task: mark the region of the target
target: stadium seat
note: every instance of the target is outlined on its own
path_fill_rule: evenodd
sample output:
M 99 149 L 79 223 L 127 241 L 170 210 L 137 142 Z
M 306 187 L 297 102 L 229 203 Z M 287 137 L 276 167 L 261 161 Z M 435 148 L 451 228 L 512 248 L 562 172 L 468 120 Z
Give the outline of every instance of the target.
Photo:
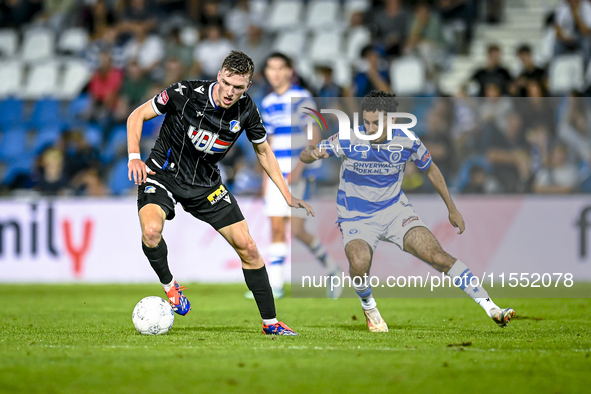
M 296 58 L 300 57 L 304 50 L 306 38 L 304 30 L 293 30 L 295 31 L 280 32 L 275 42 L 274 49 L 287 55 L 291 57 Z
M 70 60 L 65 65 L 65 69 L 63 73 L 63 77 L 61 78 L 60 89 L 58 95 L 60 98 L 70 100 L 79 95 L 88 83 L 92 75 L 92 72 L 86 61 L 82 60 Z
M 371 41 L 371 34 L 366 27 L 358 27 L 349 30 L 346 41 L 346 54 L 347 58 L 353 61 L 360 59 L 361 55 L 361 51 L 364 46 L 368 45 Z
M 111 171 L 109 178 L 108 185 L 114 195 L 122 195 L 128 192 L 135 187 L 136 187 L 133 182 L 129 181 L 128 176 L 128 162 L 127 158 L 123 158 L 116 163 Z
M 55 95 L 57 88 L 58 71 L 59 65 L 55 62 L 49 62 L 32 66 L 25 84 L 23 95 L 24 98 L 31 99 L 36 99 Z
M 90 97 L 86 94 L 82 94 L 68 102 L 65 119 L 69 127 L 74 127 L 78 126 L 81 121 L 81 115 L 86 111 L 89 106 L 91 101 Z
M 12 98 L 0 101 L 0 112 L 3 116 L 0 116 L 0 128 L 4 129 L 8 127 L 14 126 L 18 124 L 22 124 L 24 119 L 24 104 L 23 100 Z
M 106 164 L 111 163 L 115 158 L 121 146 L 127 144 L 127 129 L 126 125 L 120 125 L 113 128 L 108 139 L 104 148 L 101 152 L 101 161 Z
M 11 185 L 16 179 L 19 175 L 23 175 L 28 178 L 31 174 L 34 162 L 35 156 L 28 154 L 24 154 L 10 161 L 7 164 L 3 179 L 0 182 L 5 185 Z
M 87 31 L 85 29 L 77 27 L 67 29 L 60 35 L 57 47 L 58 51 L 65 54 L 81 54 L 87 47 L 89 39 Z
M 276 31 L 294 28 L 299 26 L 301 22 L 301 16 L 303 9 L 303 3 L 299 0 L 277 0 L 272 3 L 268 20 L 266 26 L 269 30 Z
M 426 75 L 425 74 L 425 67 L 422 61 L 416 57 L 406 56 L 393 61 L 390 68 L 391 89 L 399 96 L 410 96 L 421 93 L 425 90 Z
M 29 63 L 35 64 L 39 61 L 46 60 L 54 55 L 55 37 L 54 33 L 51 30 L 43 28 L 34 28 L 25 33 L 22 46 L 22 60 Z
M 18 34 L 16 30 L 12 29 L 0 29 L 0 56 L 5 59 L 13 57 L 16 53 L 18 44 Z
M 344 86 L 349 86 L 351 81 L 353 77 L 352 68 L 351 62 L 349 60 L 342 57 L 339 57 L 334 61 L 333 66 L 333 72 L 334 80 L 337 85 Z
M 310 57 L 314 62 L 321 63 L 330 62 L 343 56 L 342 45 L 342 34 L 338 32 L 320 32 L 316 34 L 312 40 L 310 53 Z
M 25 127 L 21 126 L 16 126 L 5 131 L 0 138 L 0 160 L 7 161 L 15 160 L 26 153 L 27 149 L 27 131 Z
M 582 89 L 584 86 L 584 61 L 582 55 L 563 55 L 554 58 L 549 65 L 549 79 L 550 91 L 555 94 L 567 94 L 573 89 Z
M 23 67 L 22 63 L 16 60 L 5 61 L 0 62 L 0 98 L 11 96 L 16 96 L 20 93 L 23 74 Z
M 181 29 L 180 36 L 183 45 L 194 47 L 199 41 L 199 30 L 192 26 L 186 26 Z
M 42 152 L 46 148 L 55 144 L 59 139 L 61 135 L 61 127 L 53 125 L 51 126 L 47 126 L 39 129 L 37 133 L 35 134 L 35 138 L 32 151 L 35 156 Z
M 371 0 L 345 0 L 344 5 L 344 21 L 348 23 L 350 21 L 351 15 L 355 12 L 361 12 L 363 13 L 367 11 L 371 8 Z
M 321 30 L 332 30 L 342 25 L 342 19 L 341 19 L 339 3 L 335 0 L 314 0 L 308 3 L 306 15 L 306 25 L 308 29 L 316 31 Z
M 104 135 L 104 130 L 101 126 L 94 124 L 87 124 L 83 129 L 83 134 L 86 141 L 90 145 L 98 149 L 100 149 L 103 143 Z
M 39 100 L 34 103 L 31 116 L 30 125 L 38 129 L 46 127 L 60 127 L 65 123 L 61 115 L 61 103 L 56 99 L 48 98 L 46 99 Z
M 264 17 L 266 14 L 269 7 L 268 2 L 267 0 L 250 0 L 248 1 L 249 5 L 249 8 L 254 15 L 260 15 Z

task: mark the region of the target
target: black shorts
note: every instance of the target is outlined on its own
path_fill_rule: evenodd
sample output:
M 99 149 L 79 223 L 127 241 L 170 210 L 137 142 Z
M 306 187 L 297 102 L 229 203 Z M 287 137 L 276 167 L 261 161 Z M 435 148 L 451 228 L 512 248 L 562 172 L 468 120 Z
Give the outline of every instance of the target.
M 167 221 L 175 218 L 175 206 L 178 201 L 183 209 L 198 219 L 208 223 L 216 230 L 244 220 L 242 213 L 234 197 L 221 182 L 217 185 L 212 187 L 193 186 L 180 183 L 170 176 L 165 174 L 157 168 L 154 175 L 148 175 L 147 182 L 138 187 L 138 211 L 147 204 L 156 204 L 164 210 Z

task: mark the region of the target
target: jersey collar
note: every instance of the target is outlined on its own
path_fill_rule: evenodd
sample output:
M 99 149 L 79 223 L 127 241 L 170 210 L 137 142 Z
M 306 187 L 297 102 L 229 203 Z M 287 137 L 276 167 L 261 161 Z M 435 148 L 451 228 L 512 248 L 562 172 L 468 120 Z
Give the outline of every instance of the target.
M 215 82 L 211 84 L 209 88 L 208 94 L 210 102 L 214 107 L 215 109 L 219 109 L 220 107 L 216 105 L 216 104 L 212 96 L 213 88 L 217 83 L 218 82 Z

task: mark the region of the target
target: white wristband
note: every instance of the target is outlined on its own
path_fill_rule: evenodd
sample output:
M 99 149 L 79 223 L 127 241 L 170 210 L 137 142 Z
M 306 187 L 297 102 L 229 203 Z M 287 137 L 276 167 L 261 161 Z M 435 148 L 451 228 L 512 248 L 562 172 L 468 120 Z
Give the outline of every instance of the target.
M 138 153 L 129 153 L 128 157 L 128 161 L 130 161 L 136 159 L 142 160 L 141 159 L 141 155 Z

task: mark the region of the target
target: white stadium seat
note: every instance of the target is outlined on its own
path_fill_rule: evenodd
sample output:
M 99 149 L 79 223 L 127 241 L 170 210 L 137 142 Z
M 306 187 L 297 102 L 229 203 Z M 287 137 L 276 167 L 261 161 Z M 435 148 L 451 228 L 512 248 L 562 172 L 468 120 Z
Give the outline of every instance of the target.
M 268 19 L 267 28 L 274 31 L 288 29 L 298 27 L 301 22 L 301 16 L 303 9 L 303 5 L 302 1 L 294 0 L 275 0 L 271 6 L 271 10 Z
M 13 57 L 17 51 L 18 41 L 18 35 L 15 29 L 0 29 L 0 57 L 5 58 Z
M 352 71 L 352 66 L 349 60 L 341 57 L 340 57 L 334 61 L 333 66 L 333 74 L 335 83 L 343 87 L 347 87 L 351 85 L 351 82 L 353 78 Z
M 309 3 L 307 7 L 306 22 L 307 27 L 312 30 L 331 30 L 337 27 L 341 24 L 340 6 L 336 0 L 316 0 Z
M 369 10 L 371 6 L 371 0 L 346 0 L 344 4 L 344 20 L 348 23 L 351 17 L 354 12 L 364 12 Z
M 23 73 L 23 64 L 16 60 L 5 61 L 0 62 L 0 99 L 9 96 L 18 96 L 22 89 L 21 84 Z
M 55 96 L 56 94 L 59 66 L 58 62 L 49 62 L 41 64 L 35 65 L 31 67 L 24 89 L 23 97 L 27 99 L 36 99 L 49 96 Z
M 304 50 L 306 38 L 305 32 L 302 30 L 294 30 L 280 33 L 277 38 L 275 42 L 274 49 L 287 55 L 296 58 L 301 56 Z
M 550 91 L 555 94 L 564 94 L 568 93 L 573 89 L 582 89 L 584 86 L 584 61 L 582 55 L 563 55 L 554 58 L 551 62 L 549 68 L 549 79 Z
M 410 96 L 424 92 L 426 79 L 425 70 L 425 66 L 421 60 L 412 56 L 405 56 L 407 57 L 402 57 L 392 62 L 390 69 L 391 86 L 394 93 L 401 97 L 406 96 Z
M 310 56 L 313 61 L 320 63 L 325 63 L 336 59 L 343 56 L 342 43 L 342 35 L 338 32 L 320 32 L 315 35 L 312 41 L 310 53 Z
M 60 89 L 58 96 L 63 99 L 72 99 L 78 96 L 89 81 L 92 75 L 92 71 L 86 61 L 74 59 L 66 63 L 62 78 L 61 77 Z
M 36 28 L 26 32 L 24 38 L 22 46 L 22 60 L 29 63 L 33 63 L 50 58 L 54 54 L 55 40 L 55 35 L 51 30 L 42 28 Z
M 84 28 L 75 28 L 66 29 L 60 36 L 58 44 L 58 50 L 61 52 L 76 54 L 82 53 L 86 48 L 88 44 L 89 39 L 88 34 Z
M 355 27 L 357 28 L 350 29 L 347 37 L 346 44 L 346 55 L 349 60 L 354 61 L 361 57 L 361 51 L 364 46 L 368 45 L 371 41 L 371 34 L 366 27 Z

